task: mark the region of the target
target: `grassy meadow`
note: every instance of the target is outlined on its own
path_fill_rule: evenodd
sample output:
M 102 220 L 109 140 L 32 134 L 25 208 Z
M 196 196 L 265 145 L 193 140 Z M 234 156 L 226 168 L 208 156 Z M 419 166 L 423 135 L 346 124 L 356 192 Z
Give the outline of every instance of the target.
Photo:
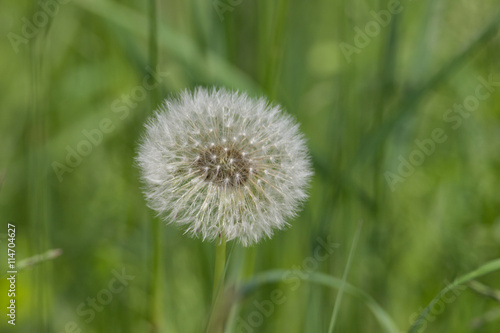
M 2 1 L 0 104 L 0 333 L 179 333 L 202 332 L 250 333 L 411 332 L 495 333 L 500 331 L 500 11 L 499 1 L 431 0 L 331 0 L 174 0 L 170 1 L 108 0 Z M 226 251 L 225 289 L 212 307 L 215 244 L 186 237 L 181 230 L 160 220 L 146 204 L 134 159 L 145 122 L 164 99 L 196 86 L 217 86 L 246 92 L 253 97 L 265 96 L 297 119 L 308 142 L 314 169 L 309 199 L 288 228 L 250 248 L 229 241 Z M 8 248 L 15 249 L 15 297 L 9 296 L 11 287 Z M 10 324 L 9 307 L 15 299 L 15 325 Z

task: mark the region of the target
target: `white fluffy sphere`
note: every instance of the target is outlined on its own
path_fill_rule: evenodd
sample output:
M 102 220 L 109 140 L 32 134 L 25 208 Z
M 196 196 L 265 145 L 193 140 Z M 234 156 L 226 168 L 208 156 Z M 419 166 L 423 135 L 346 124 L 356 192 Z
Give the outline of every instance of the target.
M 307 196 L 306 189 L 312 174 L 310 159 L 303 135 L 299 132 L 298 125 L 292 117 L 282 112 L 280 106 L 271 106 L 266 99 L 253 99 L 242 93 L 232 92 L 222 89 L 211 89 L 198 88 L 192 93 L 185 91 L 176 99 L 168 100 L 146 124 L 146 133 L 141 142 L 137 158 L 145 188 L 145 195 L 150 207 L 168 222 L 181 226 L 189 235 L 212 241 L 224 234 L 227 240 L 238 239 L 245 247 L 259 241 L 264 236 L 270 237 L 275 229 L 281 229 L 288 224 L 287 220 L 294 216 Z

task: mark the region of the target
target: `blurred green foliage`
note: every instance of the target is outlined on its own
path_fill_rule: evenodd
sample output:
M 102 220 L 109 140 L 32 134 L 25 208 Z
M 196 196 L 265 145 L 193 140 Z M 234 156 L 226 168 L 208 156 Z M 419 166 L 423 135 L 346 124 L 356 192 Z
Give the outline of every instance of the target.
M 315 172 L 309 201 L 290 229 L 279 233 L 250 250 L 228 243 L 228 286 L 268 270 L 308 269 L 320 240 L 338 244 L 328 258 L 313 265 L 313 271 L 341 279 L 358 220 L 365 221 L 346 282 L 367 294 L 383 308 L 400 330 L 406 332 L 419 313 L 450 281 L 500 256 L 500 91 L 500 40 L 498 33 L 500 7 L 495 0 L 350 1 L 248 0 L 175 0 L 156 3 L 156 26 L 150 12 L 151 1 L 40 0 L 2 2 L 0 114 L 1 295 L 0 332 L 155 332 L 203 332 L 210 313 L 214 245 L 187 238 L 172 226 L 165 225 L 146 207 L 133 158 L 144 122 L 157 106 L 157 100 L 199 85 L 245 90 L 252 96 L 264 95 L 283 106 L 300 121 L 313 157 Z M 295 290 L 286 280 L 259 286 L 232 308 L 227 332 L 327 332 L 337 291 L 303 281 Z M 425 332 L 498 332 L 500 328 L 499 301 L 464 287 L 453 300 L 434 310 L 424 324 Z M 17 273 L 17 315 L 15 328 L 7 323 L 7 223 L 16 224 L 16 262 L 59 248 L 63 254 L 54 258 L 38 257 Z M 362 299 L 345 292 L 335 327 L 337 332 L 386 332 Z M 487 287 L 500 289 L 498 271 L 478 279 Z M 146 90 L 150 72 L 157 72 L 158 88 Z M 276 300 L 272 312 L 258 307 L 270 299 Z M 441 129 L 441 143 L 433 140 L 435 129 Z M 494 82 L 488 88 L 477 88 L 483 80 Z M 161 242 L 155 262 L 154 239 Z M 157 45 L 151 40 L 152 31 L 157 33 Z M 92 306 L 92 298 L 102 299 Z

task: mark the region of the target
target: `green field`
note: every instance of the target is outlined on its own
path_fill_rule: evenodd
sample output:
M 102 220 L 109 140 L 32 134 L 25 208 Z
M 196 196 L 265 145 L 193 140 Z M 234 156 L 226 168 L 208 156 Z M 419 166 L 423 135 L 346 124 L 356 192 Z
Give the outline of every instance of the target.
M 500 9 L 499 1 L 431 0 L 300 1 L 296 0 L 123 0 L 2 1 L 0 106 L 0 332 L 30 333 L 157 333 L 222 332 L 219 326 L 223 321 L 226 333 L 414 332 L 500 332 Z M 288 228 L 250 248 L 228 241 L 225 287 L 216 306 L 212 306 L 215 244 L 187 237 L 182 231 L 158 218 L 145 202 L 135 158 L 145 122 L 164 99 L 199 86 L 243 91 L 253 97 L 263 96 L 295 116 L 308 142 L 314 170 L 309 199 Z M 15 327 L 9 316 L 11 300 L 15 300 Z M 16 274 L 9 273 L 9 259 L 15 259 Z M 15 275 L 15 298 L 12 294 L 10 275 Z

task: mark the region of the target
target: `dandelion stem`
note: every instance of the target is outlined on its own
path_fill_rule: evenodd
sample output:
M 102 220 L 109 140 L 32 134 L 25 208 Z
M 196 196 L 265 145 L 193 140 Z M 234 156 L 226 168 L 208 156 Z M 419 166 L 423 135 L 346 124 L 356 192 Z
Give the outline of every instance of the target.
M 220 320 L 220 319 L 217 315 L 217 307 L 220 301 L 220 295 L 222 295 L 224 288 L 224 276 L 225 272 L 226 252 L 226 239 L 224 233 L 222 233 L 216 246 L 214 274 L 213 288 L 212 301 L 212 309 L 207 328 L 207 333 L 222 333 L 224 329 L 224 320 Z
M 226 239 L 224 234 L 222 233 L 219 243 L 216 246 L 215 261 L 214 274 L 213 289 L 213 293 L 212 298 L 213 296 L 212 304 L 214 305 L 217 299 L 219 292 L 223 290 L 224 282 L 224 275 L 226 256 Z

